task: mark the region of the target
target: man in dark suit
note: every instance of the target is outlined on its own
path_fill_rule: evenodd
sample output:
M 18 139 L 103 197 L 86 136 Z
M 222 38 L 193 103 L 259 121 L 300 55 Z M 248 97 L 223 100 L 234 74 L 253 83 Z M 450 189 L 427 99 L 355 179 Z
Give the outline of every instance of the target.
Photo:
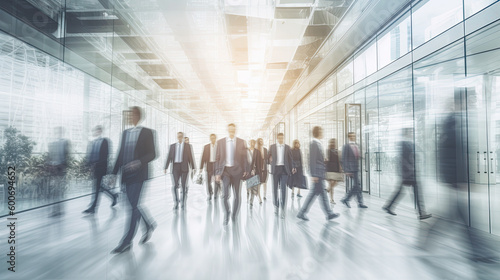
M 402 193 L 402 189 L 404 185 L 412 186 L 414 190 L 415 197 L 420 219 L 423 220 L 431 217 L 431 215 L 425 212 L 424 204 L 422 199 L 421 190 L 420 190 L 416 180 L 415 157 L 415 146 L 413 143 L 413 129 L 409 128 L 403 129 L 403 135 L 404 139 L 400 144 L 401 153 L 400 157 L 401 167 L 401 173 L 402 179 L 401 183 L 397 189 L 392 196 L 392 198 L 388 200 L 386 204 L 383 208 L 386 212 L 392 215 L 397 215 L 393 210 L 393 208 L 399 199 Z
M 214 178 L 217 145 L 216 140 L 216 135 L 211 133 L 210 138 L 210 143 L 205 145 L 203 150 L 201 162 L 200 167 L 201 172 L 206 165 L 206 173 L 207 195 L 208 195 L 207 200 L 210 201 L 213 195 L 214 199 L 218 198 L 220 190 L 220 183 L 215 181 L 215 189 L 212 188 L 212 181 Z
M 348 133 L 349 143 L 344 144 L 342 151 L 342 166 L 344 171 L 347 176 L 351 177 L 352 181 L 352 185 L 346 196 L 340 201 L 349 208 L 350 208 L 349 200 L 353 195 L 357 195 L 358 205 L 359 208 L 368 208 L 363 202 L 362 192 L 361 187 L 359 181 L 359 163 L 361 156 L 361 152 L 359 147 L 356 142 L 356 135 L 353 131 Z
M 322 145 L 319 139 L 323 139 L 323 132 L 321 127 L 315 126 L 312 131 L 313 136 L 313 140 L 310 145 L 309 158 L 309 164 L 310 172 L 314 185 L 313 189 L 309 190 L 309 193 L 302 207 L 297 216 L 300 219 L 307 221 L 309 220 L 305 214 L 308 212 L 310 207 L 316 196 L 320 197 L 322 208 L 327 220 L 335 219 L 340 215 L 332 212 L 328 200 L 328 196 L 324 188 L 324 182 L 326 170 Z
M 155 223 L 150 221 L 143 210 L 138 207 L 141 193 L 144 183 L 149 177 L 149 163 L 156 158 L 156 153 L 154 132 L 150 129 L 137 125 L 141 121 L 142 113 L 140 107 L 135 106 L 131 108 L 129 116 L 129 122 L 133 127 L 124 131 L 121 138 L 121 143 L 118 155 L 112 173 L 116 175 L 121 168 L 122 172 L 121 181 L 126 187 L 126 194 L 131 207 L 130 221 L 128 230 L 126 233 L 119 246 L 114 249 L 111 253 L 115 254 L 124 252 L 130 249 L 133 238 L 135 235 L 137 225 L 142 217 L 146 226 L 146 231 L 140 242 L 145 244 L 151 237 L 151 235 L 156 226 Z
M 103 177 L 107 174 L 108 161 L 109 151 L 109 139 L 101 137 L 103 131 L 102 126 L 98 125 L 93 130 L 93 135 L 95 139 L 89 143 L 88 148 L 87 163 L 90 167 L 94 178 L 94 192 L 93 201 L 90 207 L 82 212 L 85 214 L 94 214 L 98 203 L 99 194 L 101 190 L 107 194 L 111 197 L 113 201 L 111 206 L 115 206 L 117 202 L 117 194 L 113 194 L 109 189 L 104 186 L 101 186 Z
M 171 172 L 172 176 L 172 190 L 174 202 L 174 210 L 178 209 L 179 202 L 181 202 L 181 208 L 184 209 L 187 197 L 187 180 L 190 169 L 190 167 L 194 169 L 197 168 L 195 166 L 193 154 L 191 150 L 191 145 L 187 143 L 183 142 L 184 138 L 184 134 L 181 132 L 177 133 L 178 142 L 170 145 L 169 153 L 167 159 L 165 166 L 165 173 L 167 173 L 168 167 L 172 162 L 172 167 Z M 182 190 L 182 199 L 180 200 L 177 190 L 179 187 L 179 179 Z
M 241 180 L 249 174 L 249 165 L 247 161 L 247 149 L 245 141 L 235 136 L 236 128 L 235 124 L 228 124 L 228 136 L 217 141 L 216 159 L 215 166 L 216 182 L 222 182 L 223 190 L 223 198 L 225 210 L 224 225 L 227 225 L 229 221 L 230 209 L 228 200 L 230 188 L 232 187 L 234 196 L 233 203 L 233 208 L 232 219 L 235 223 L 241 200 Z
M 277 137 L 278 143 L 270 146 L 269 155 L 268 155 L 271 168 L 271 172 L 273 179 L 273 201 L 275 208 L 275 213 L 277 216 L 279 212 L 279 208 L 281 208 L 281 218 L 285 217 L 286 196 L 287 190 L 287 186 L 288 176 L 292 176 L 292 154 L 291 149 L 288 145 L 284 144 L 284 133 L 278 133 Z M 281 199 L 278 194 L 278 193 L 278 189 L 280 189 Z

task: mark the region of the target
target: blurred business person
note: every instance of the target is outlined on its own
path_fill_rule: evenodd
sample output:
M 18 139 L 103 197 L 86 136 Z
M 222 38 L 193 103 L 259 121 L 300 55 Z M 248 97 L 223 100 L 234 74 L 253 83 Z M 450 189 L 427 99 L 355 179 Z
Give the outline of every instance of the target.
M 51 187 L 50 192 L 51 199 L 55 202 L 59 202 L 63 200 L 65 195 L 65 191 L 67 187 L 67 168 L 69 163 L 70 145 L 70 141 L 64 138 L 64 127 L 55 127 L 54 129 L 55 141 L 51 142 L 48 147 L 48 161 L 47 163 L 50 176 Z M 63 214 L 63 207 L 62 203 L 55 203 L 52 207 L 51 217 L 56 217 Z
M 172 190 L 174 202 L 174 206 L 173 209 L 176 210 L 179 208 L 179 201 L 183 209 L 186 202 L 188 189 L 187 184 L 187 180 L 190 168 L 194 168 L 194 159 L 190 144 L 184 142 L 184 136 L 183 132 L 178 132 L 177 135 L 178 142 L 170 145 L 169 151 L 165 165 L 165 169 L 164 172 L 167 173 L 168 168 L 171 163 L 172 165 L 171 171 L 172 183 Z M 179 195 L 177 190 L 180 186 L 182 189 L 182 197 L 183 198 L 179 199 Z
M 125 184 L 126 194 L 131 207 L 129 227 L 120 243 L 111 253 L 115 254 L 124 252 L 130 250 L 133 238 L 134 238 L 138 224 L 141 218 L 144 222 L 147 230 L 139 242 L 146 243 L 151 237 L 152 233 L 156 227 L 156 223 L 152 222 L 146 215 L 143 209 L 139 205 L 142 190 L 144 183 L 149 177 L 149 163 L 156 158 L 156 154 L 155 139 L 153 130 L 139 125 L 143 115 L 140 107 L 135 106 L 130 108 L 129 122 L 133 127 L 124 131 L 121 137 L 121 142 L 117 158 L 112 173 L 116 175 L 121 168 L 122 173 L 121 178 L 122 184 Z
M 388 214 L 395 215 L 394 209 L 402 194 L 403 186 L 412 186 L 413 188 L 420 220 L 426 219 L 431 217 L 431 214 L 426 214 L 422 194 L 416 179 L 415 152 L 415 146 L 413 142 L 413 128 L 407 128 L 403 130 L 403 139 L 400 143 L 401 183 L 383 208 Z
M 200 166 L 200 173 L 206 165 L 206 173 L 207 195 L 207 199 L 209 202 L 212 198 L 212 194 L 214 199 L 217 199 L 220 193 L 220 187 L 221 187 L 219 182 L 214 182 L 214 188 L 212 188 L 212 182 L 215 181 L 215 166 L 217 145 L 216 140 L 216 135 L 211 133 L 210 138 L 210 143 L 205 145 L 203 151 Z
M 249 152 L 251 156 L 250 170 L 252 176 L 257 175 L 259 176 L 259 181 L 262 182 L 261 178 L 263 175 L 263 159 L 262 154 L 260 150 L 256 148 L 254 148 L 257 142 L 254 139 L 250 140 L 250 145 Z M 254 207 L 253 206 L 254 197 L 257 196 L 259 197 L 259 203 L 262 203 L 262 199 L 261 199 L 259 190 L 260 186 L 260 184 L 257 185 L 251 188 L 247 188 L 249 191 L 251 195 L 249 202 L 250 203 L 250 207 Z
M 194 154 L 194 150 L 192 144 L 190 144 L 190 140 L 189 137 L 184 137 L 184 143 L 188 145 L 189 145 L 192 155 L 193 160 L 193 164 L 194 165 L 190 166 L 189 171 L 188 181 L 193 179 L 194 175 L 196 172 L 196 167 Z M 189 184 L 187 184 L 187 187 L 189 191 Z
M 263 200 L 267 200 L 266 196 L 267 192 L 267 188 L 268 168 L 268 163 L 269 165 L 268 156 L 268 149 L 264 147 L 264 142 L 262 138 L 258 138 L 257 141 L 257 147 L 261 152 L 263 159 L 263 166 L 262 166 L 264 170 L 263 175 L 261 178 L 261 185 L 263 188 Z M 259 196 L 260 194 L 260 186 L 259 188 Z
M 291 196 L 293 200 L 294 196 L 294 190 L 297 189 L 297 197 L 303 197 L 300 193 L 301 186 L 305 187 L 306 186 L 302 186 L 305 182 L 303 182 L 303 168 L 302 157 L 300 147 L 300 141 L 297 139 L 293 141 L 292 154 L 292 173 L 291 180 L 289 180 L 289 186 L 292 190 L 292 194 Z
M 217 141 L 216 162 L 215 166 L 216 181 L 221 182 L 222 180 L 224 208 L 225 207 L 224 225 L 228 225 L 230 213 L 229 198 L 229 192 L 232 187 L 234 196 L 233 203 L 232 219 L 235 223 L 241 201 L 241 180 L 248 175 L 249 169 L 247 158 L 247 149 L 245 141 L 235 136 L 236 130 L 236 125 L 232 123 L 227 126 L 228 132 L 228 136 Z
M 329 140 L 328 153 L 328 157 L 326 165 L 326 178 L 329 184 L 328 187 L 328 192 L 330 196 L 330 203 L 335 205 L 334 196 L 334 188 L 338 182 L 343 181 L 343 175 L 341 170 L 340 157 L 340 153 L 337 148 L 337 140 L 333 138 Z
M 109 152 L 110 140 L 102 136 L 103 128 L 99 125 L 92 129 L 94 140 L 90 142 L 88 146 L 87 163 L 90 166 L 94 182 L 94 191 L 93 200 L 90 207 L 82 212 L 85 214 L 94 214 L 98 205 L 98 201 L 101 190 L 109 196 L 112 200 L 111 206 L 116 206 L 118 195 L 111 192 L 107 187 L 102 185 L 103 181 L 103 178 L 107 173 Z
M 349 202 L 352 196 L 355 195 L 357 196 L 358 206 L 360 208 L 367 208 L 367 206 L 363 203 L 363 199 L 361 187 L 359 180 L 359 164 L 361 156 L 361 152 L 359 147 L 356 142 L 356 135 L 353 131 L 348 133 L 349 142 L 343 146 L 342 153 L 342 166 L 346 176 L 350 177 L 352 181 L 351 188 L 346 195 L 341 201 L 344 205 L 350 208 Z
M 315 126 L 312 131 L 313 139 L 310 144 L 309 159 L 309 165 L 311 178 L 313 182 L 313 188 L 309 190 L 309 193 L 302 207 L 299 211 L 297 218 L 307 221 L 310 219 L 306 215 L 310 208 L 316 197 L 319 196 L 321 206 L 327 220 L 337 218 L 340 214 L 333 213 L 328 202 L 328 197 L 324 187 L 324 181 L 326 173 L 326 170 L 322 145 L 320 139 L 323 139 L 323 131 L 321 127 Z
M 278 133 L 277 138 L 278 143 L 270 146 L 269 158 L 271 166 L 271 172 L 273 175 L 273 201 L 275 208 L 275 214 L 278 215 L 279 214 L 279 210 L 281 207 L 281 218 L 285 217 L 286 200 L 287 190 L 287 186 L 288 176 L 292 176 L 292 154 L 291 149 L 288 145 L 284 144 L 284 133 Z M 278 194 L 278 190 L 280 190 L 280 195 Z

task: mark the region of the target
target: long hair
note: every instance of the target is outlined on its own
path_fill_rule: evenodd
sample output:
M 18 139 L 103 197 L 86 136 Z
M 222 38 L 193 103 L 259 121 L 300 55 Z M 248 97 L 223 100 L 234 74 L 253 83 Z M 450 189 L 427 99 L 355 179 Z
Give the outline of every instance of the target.
M 300 141 L 297 139 L 296 138 L 293 142 L 293 147 L 292 148 L 293 150 L 300 149 Z M 299 148 L 296 148 L 296 144 L 299 144 Z
M 337 149 L 337 140 L 334 138 L 333 138 L 329 140 L 329 144 L 328 149 Z

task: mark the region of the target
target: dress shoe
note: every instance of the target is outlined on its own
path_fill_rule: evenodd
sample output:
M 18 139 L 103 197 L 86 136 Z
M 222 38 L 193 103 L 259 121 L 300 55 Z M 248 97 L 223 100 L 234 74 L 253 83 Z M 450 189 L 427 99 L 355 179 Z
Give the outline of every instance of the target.
M 279 213 L 279 208 L 275 206 L 274 209 L 275 216 L 276 215 L 280 214 Z
M 329 214 L 326 218 L 327 220 L 331 220 L 335 218 L 339 217 L 339 214 L 335 213 L 333 213 Z
M 113 207 L 117 204 L 118 200 L 118 194 L 114 194 L 113 197 L 113 201 L 111 205 L 111 207 Z
M 173 210 L 178 210 L 179 206 L 178 204 L 175 204 L 173 208 Z
M 369 207 L 364 204 L 358 204 L 358 208 L 367 208 Z
M 145 244 L 148 240 L 149 241 L 152 235 L 152 232 L 156 229 L 156 225 L 157 226 L 155 222 L 154 222 L 150 225 L 149 229 L 146 232 L 142 237 L 140 241 L 141 244 Z
M 94 214 L 95 212 L 95 210 L 94 209 L 90 209 L 90 208 L 82 212 L 84 214 Z
M 251 210 L 253 207 L 253 203 L 249 203 L 251 204 L 249 206 Z
M 111 251 L 111 254 L 119 254 L 129 251 L 131 248 L 131 244 L 122 244 L 120 245 Z
M 283 209 L 281 212 L 280 218 L 281 216 L 281 219 L 285 219 L 285 212 Z
M 230 217 L 230 213 L 226 213 L 224 216 L 223 224 L 224 226 L 228 225 Z
M 301 219 L 305 221 L 309 221 L 308 217 L 304 214 L 303 213 L 299 213 L 297 216 L 297 218 Z
M 263 199 L 266 200 L 268 199 L 264 196 Z
M 210 196 L 208 196 L 207 199 L 207 201 L 211 201 L 212 197 Z
M 351 207 L 348 201 L 344 199 L 343 200 L 342 198 L 341 203 L 345 205 L 346 207 L 351 208 Z
M 302 195 L 301 194 L 297 194 L 297 197 L 302 197 Z
M 419 217 L 420 220 L 428 219 L 428 218 L 432 217 L 432 214 L 424 213 L 425 214 L 421 214 Z
M 384 206 L 382 209 L 391 215 L 395 216 L 398 215 L 389 208 Z

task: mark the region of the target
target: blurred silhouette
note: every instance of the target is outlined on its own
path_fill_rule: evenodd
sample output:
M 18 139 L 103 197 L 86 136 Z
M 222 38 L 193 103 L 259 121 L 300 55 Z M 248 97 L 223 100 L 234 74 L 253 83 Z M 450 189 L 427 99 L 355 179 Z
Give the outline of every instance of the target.
M 294 189 L 297 189 L 297 197 L 303 197 L 300 193 L 300 189 L 307 187 L 305 179 L 303 172 L 303 168 L 302 157 L 300 147 L 300 143 L 298 139 L 293 140 L 293 146 L 291 150 L 292 154 L 292 175 L 289 181 L 289 186 L 292 190 L 292 194 L 291 196 L 293 200 L 294 196 Z
M 330 197 L 330 203 L 335 205 L 334 196 L 334 188 L 339 181 L 343 181 L 343 177 L 342 170 L 340 162 L 340 153 L 337 148 L 337 139 L 333 138 L 329 140 L 328 153 L 328 158 L 326 164 L 326 172 L 327 170 L 326 177 L 329 183 L 328 190 Z
M 316 197 L 319 196 L 320 200 L 320 204 L 327 220 L 337 218 L 340 214 L 333 213 L 328 202 L 328 197 L 324 187 L 324 182 L 326 171 L 324 158 L 322 145 L 320 139 L 323 139 L 323 131 L 321 127 L 315 126 L 312 131 L 313 139 L 310 145 L 309 158 L 309 165 L 311 177 L 314 184 L 312 189 L 310 189 L 303 206 L 302 207 L 297 216 L 300 219 L 307 221 L 309 220 L 306 215 L 311 205 Z
M 288 176 L 292 176 L 292 155 L 291 148 L 286 144 L 284 144 L 284 133 L 278 133 L 277 138 L 278 143 L 270 146 L 269 158 L 271 166 L 271 172 L 273 175 L 273 201 L 275 208 L 275 214 L 278 215 L 279 214 L 279 210 L 281 207 L 281 218 L 285 217 L 286 200 L 287 190 Z M 278 190 L 280 190 L 280 195 L 278 194 Z
M 178 132 L 177 134 L 178 142 L 170 145 L 170 147 L 165 166 L 165 173 L 166 173 L 170 164 L 172 163 L 171 173 L 172 181 L 172 190 L 174 202 L 173 210 L 177 210 L 179 206 L 179 201 L 181 204 L 181 208 L 184 208 L 186 202 L 188 189 L 187 186 L 187 180 L 190 169 L 190 167 L 194 168 L 194 159 L 193 154 L 191 151 L 191 144 L 183 142 L 184 136 L 183 132 Z M 182 190 L 182 197 L 180 200 L 177 189 L 179 188 L 179 179 Z
M 210 143 L 205 145 L 203 151 L 200 166 L 200 173 L 203 169 L 206 165 L 206 168 L 207 200 L 212 200 L 212 194 L 214 199 L 217 199 L 220 194 L 220 189 L 221 187 L 219 182 L 214 182 L 215 174 L 215 165 L 217 145 L 216 140 L 216 135 L 211 133 L 210 138 Z M 212 183 L 214 183 L 214 188 L 212 188 Z
M 110 139 L 101 137 L 103 130 L 102 126 L 99 125 L 93 128 L 93 135 L 95 139 L 89 143 L 87 151 L 88 151 L 87 158 L 87 165 L 89 165 L 91 169 L 94 181 L 94 193 L 93 200 L 90 207 L 82 212 L 85 214 L 94 214 L 97 206 L 100 192 L 102 191 L 110 196 L 113 201 L 111 206 L 115 206 L 117 202 L 118 195 L 111 192 L 107 187 L 102 185 L 103 181 L 103 178 L 107 173 Z
M 343 146 L 342 153 L 342 166 L 346 176 L 352 177 L 352 184 L 351 188 L 346 195 L 341 201 L 344 205 L 350 208 L 349 201 L 353 195 L 357 195 L 358 207 L 361 208 L 367 208 L 367 206 L 363 203 L 363 199 L 361 187 L 359 180 L 359 163 L 361 156 L 361 152 L 356 142 L 356 135 L 353 131 L 348 133 L 349 142 Z
M 415 146 L 413 142 L 413 128 L 407 128 L 403 130 L 403 139 L 400 143 L 400 151 L 401 175 L 402 179 L 400 184 L 386 204 L 383 208 L 386 212 L 392 215 L 397 215 L 393 210 L 395 206 L 401 197 L 403 186 L 412 186 L 414 191 L 415 198 L 418 210 L 420 220 L 429 218 L 433 215 L 425 213 L 425 209 L 421 191 L 416 179 L 415 152 Z
M 157 225 L 147 217 L 145 212 L 139 207 L 139 203 L 144 182 L 149 179 L 149 163 L 156 158 L 156 153 L 154 133 L 151 129 L 138 125 L 142 119 L 142 111 L 140 107 L 135 106 L 130 108 L 129 122 L 133 127 L 124 131 L 121 137 L 121 143 L 113 172 L 116 175 L 121 168 L 122 172 L 121 181 L 125 186 L 126 192 L 131 208 L 129 227 L 124 236 L 121 242 L 111 253 L 121 253 L 130 250 L 133 237 L 135 236 L 137 225 L 142 218 L 146 227 L 146 231 L 140 242 L 145 243 L 150 239 L 152 233 Z
M 256 142 L 254 139 L 250 140 L 249 154 L 251 157 L 250 169 L 252 176 L 254 175 L 258 175 L 259 177 L 260 182 L 262 182 L 261 176 L 262 177 L 263 175 L 263 163 L 264 163 L 261 151 L 260 150 L 255 148 Z M 253 207 L 253 203 L 254 199 L 255 196 L 259 196 L 259 202 L 262 203 L 262 197 L 261 199 L 259 190 L 260 184 L 250 188 L 247 188 L 247 192 L 252 193 L 251 194 L 251 197 L 249 201 L 250 205 L 250 207 Z M 247 200 L 248 198 L 248 193 L 247 194 Z
M 51 187 L 50 190 L 50 197 L 53 202 L 57 202 L 53 205 L 52 210 L 51 217 L 59 216 L 63 214 L 63 203 L 57 203 L 64 199 L 67 183 L 66 178 L 68 163 L 69 165 L 70 141 L 67 139 L 63 138 L 64 134 L 64 127 L 54 127 L 54 133 L 56 140 L 50 143 L 48 147 L 48 161 L 47 163 L 50 176 Z
M 191 180 L 192 182 L 195 172 L 196 174 L 196 167 L 194 154 L 194 150 L 192 144 L 190 144 L 190 141 L 189 137 L 184 137 L 184 143 L 188 145 L 189 145 L 190 150 L 192 155 L 193 163 L 191 167 L 190 165 L 189 172 L 189 176 L 188 181 Z M 187 188 L 189 188 L 189 184 L 187 184 Z
M 263 165 L 262 163 L 263 170 L 261 178 L 261 185 L 263 188 L 263 199 L 266 200 L 267 188 L 268 168 L 268 163 L 269 165 L 268 158 L 268 152 L 267 148 L 264 147 L 264 142 L 262 138 L 258 138 L 257 141 L 257 148 L 261 153 L 263 160 Z M 261 192 L 259 186 L 259 196 Z
M 217 144 L 216 159 L 216 166 L 215 170 L 216 178 L 218 182 L 222 181 L 223 191 L 223 199 L 225 210 L 224 225 L 228 224 L 230 215 L 229 196 L 230 188 L 232 187 L 234 193 L 233 204 L 233 211 L 232 216 L 233 222 L 235 222 L 239 209 L 241 201 L 241 180 L 249 174 L 249 168 L 247 160 L 247 149 L 245 141 L 235 136 L 236 130 L 236 125 L 231 123 L 227 126 L 228 132 L 228 136 L 218 140 Z

